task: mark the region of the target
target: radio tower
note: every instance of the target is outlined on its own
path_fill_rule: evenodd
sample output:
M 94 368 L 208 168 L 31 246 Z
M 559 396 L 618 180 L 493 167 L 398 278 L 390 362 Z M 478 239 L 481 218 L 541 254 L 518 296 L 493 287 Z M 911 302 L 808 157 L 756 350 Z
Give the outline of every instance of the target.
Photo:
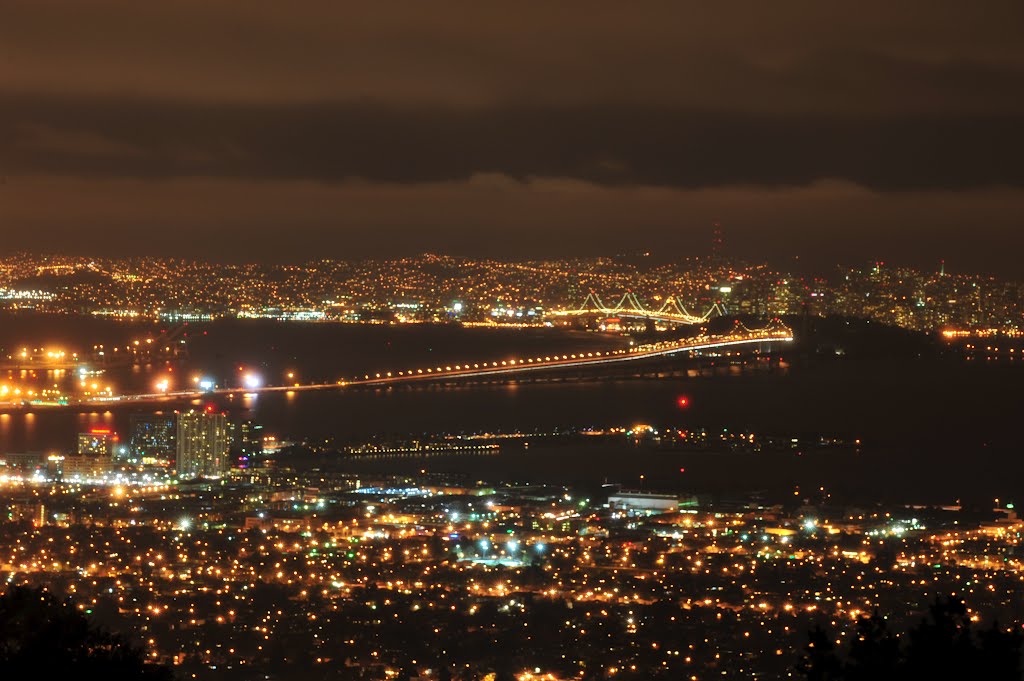
M 712 224 L 713 228 L 712 243 L 712 258 L 715 260 L 720 260 L 722 256 L 723 246 L 723 235 L 720 221 L 716 220 Z

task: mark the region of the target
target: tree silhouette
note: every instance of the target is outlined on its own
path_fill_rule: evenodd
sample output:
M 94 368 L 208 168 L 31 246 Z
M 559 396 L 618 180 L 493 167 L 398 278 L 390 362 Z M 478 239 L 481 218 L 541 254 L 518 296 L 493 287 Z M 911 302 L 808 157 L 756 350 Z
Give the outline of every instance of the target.
M 168 681 L 173 678 L 168 668 L 146 662 L 142 653 L 119 636 L 94 627 L 84 615 L 73 606 L 40 589 L 11 586 L 0 599 L 0 668 L 4 679 L 55 678 L 102 678 L 106 681 Z
M 858 619 L 855 639 L 851 640 L 849 657 L 844 678 L 859 681 L 885 681 L 895 678 L 900 665 L 900 645 L 899 638 L 890 632 L 884 618 L 877 613 L 871 616 Z
M 930 616 L 909 632 L 909 644 L 905 653 L 907 667 L 916 670 L 930 678 L 943 678 L 944 674 L 951 678 L 972 678 L 976 672 L 979 651 L 974 642 L 966 607 L 960 600 L 943 599 L 929 606 Z
M 826 631 L 819 625 L 811 629 L 808 633 L 808 642 L 805 646 L 804 654 L 797 666 L 797 670 L 801 673 L 810 681 L 834 681 L 841 678 L 841 663 L 835 649 L 835 645 Z
M 995 623 L 987 629 L 977 632 L 973 630 L 965 605 L 957 599 L 939 599 L 929 607 L 929 614 L 918 625 L 902 635 L 891 633 L 884 619 L 878 614 L 860 619 L 845 656 L 838 651 L 829 634 L 819 626 L 811 630 L 797 671 L 810 681 L 886 681 L 898 679 L 927 679 L 931 681 L 982 679 L 989 681 L 1021 681 L 1022 636 L 1018 631 L 1005 631 Z

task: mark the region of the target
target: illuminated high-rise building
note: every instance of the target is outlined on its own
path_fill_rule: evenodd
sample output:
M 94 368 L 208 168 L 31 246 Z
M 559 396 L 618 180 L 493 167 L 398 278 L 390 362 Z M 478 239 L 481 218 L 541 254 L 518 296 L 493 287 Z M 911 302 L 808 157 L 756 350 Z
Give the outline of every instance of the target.
M 131 418 L 129 460 L 136 463 L 169 463 L 174 461 L 176 452 L 176 426 L 174 416 L 166 414 L 132 414 Z
M 228 436 L 226 417 L 223 413 L 192 412 L 178 414 L 176 438 L 176 468 L 179 478 L 207 477 L 221 477 L 229 471 Z

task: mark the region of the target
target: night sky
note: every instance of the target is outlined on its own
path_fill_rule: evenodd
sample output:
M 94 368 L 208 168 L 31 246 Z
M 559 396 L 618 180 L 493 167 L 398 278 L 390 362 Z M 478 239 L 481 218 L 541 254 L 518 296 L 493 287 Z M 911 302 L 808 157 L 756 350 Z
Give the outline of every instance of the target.
M 639 248 L 674 257 L 708 253 L 712 221 L 722 221 L 728 254 L 776 262 L 853 263 L 875 258 L 930 267 L 945 257 L 949 268 L 1020 277 L 1024 229 L 1024 10 L 1023 2 L 616 2 L 349 3 L 331 2 L 26 0 L 0 3 L 0 254 L 22 249 L 106 255 L 183 255 L 240 260 L 404 255 L 424 251 L 515 257 L 610 254 Z

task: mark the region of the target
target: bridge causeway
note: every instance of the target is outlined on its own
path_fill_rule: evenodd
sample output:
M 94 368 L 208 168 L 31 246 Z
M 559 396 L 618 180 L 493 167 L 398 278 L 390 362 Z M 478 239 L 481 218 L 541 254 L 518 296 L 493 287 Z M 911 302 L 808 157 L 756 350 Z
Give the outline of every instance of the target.
M 270 385 L 253 388 L 219 388 L 205 391 L 199 390 L 176 391 L 164 393 L 118 396 L 92 401 L 84 401 L 68 406 L 122 404 L 139 402 L 196 399 L 217 395 L 256 394 L 396 385 L 442 381 L 446 382 L 501 376 L 513 377 L 517 375 L 568 368 L 597 367 L 681 354 L 755 345 L 766 346 L 789 343 L 794 340 L 793 332 L 778 319 L 773 319 L 767 326 L 757 329 L 749 329 L 737 321 L 730 333 L 710 335 L 703 334 L 689 338 L 638 345 L 618 350 L 584 352 L 498 360 L 489 362 L 472 362 L 377 372 L 334 382 L 293 385 Z

